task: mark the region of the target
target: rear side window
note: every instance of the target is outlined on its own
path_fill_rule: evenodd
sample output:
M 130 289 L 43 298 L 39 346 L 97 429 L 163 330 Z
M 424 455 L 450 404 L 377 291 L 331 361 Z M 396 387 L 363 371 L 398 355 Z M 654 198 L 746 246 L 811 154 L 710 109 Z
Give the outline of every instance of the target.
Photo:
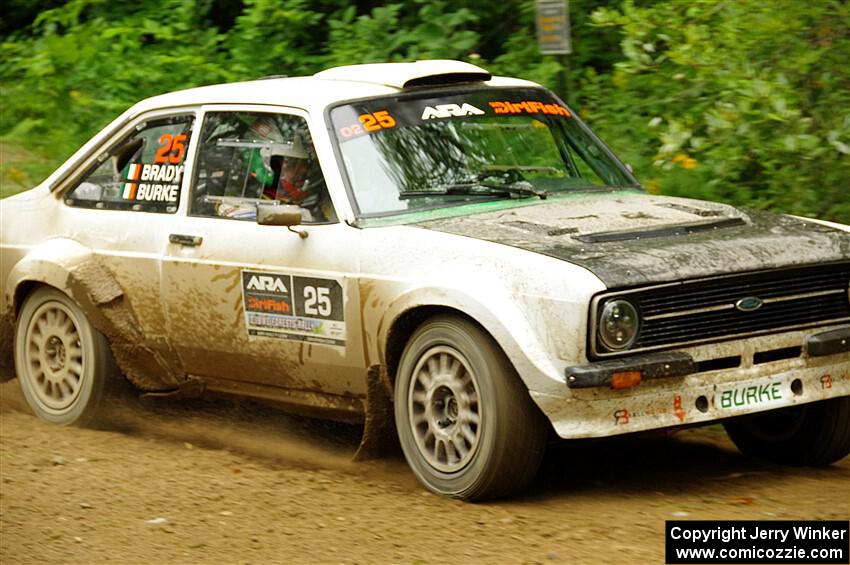
M 65 203 L 72 206 L 107 209 L 142 211 L 161 213 L 175 213 L 178 207 L 187 152 L 194 118 L 193 114 L 154 119 L 138 124 L 134 131 L 113 145 L 84 176 L 81 182 L 66 195 Z

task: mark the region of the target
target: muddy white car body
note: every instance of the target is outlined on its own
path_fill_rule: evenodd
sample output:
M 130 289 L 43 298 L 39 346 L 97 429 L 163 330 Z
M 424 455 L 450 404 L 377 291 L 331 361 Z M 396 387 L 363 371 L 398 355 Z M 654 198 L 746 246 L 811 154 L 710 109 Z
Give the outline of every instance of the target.
M 624 181 L 622 185 L 538 196 L 523 194 L 531 183 L 506 183 L 510 197 L 383 213 L 364 213 L 364 174 L 344 148 L 354 146 L 332 112 L 352 100 L 420 100 L 412 118 L 403 123 L 399 113 L 363 106 L 367 115 L 402 125 L 446 119 L 470 122 L 499 108 L 492 92 L 541 93 L 533 104 L 516 111 L 534 116 L 569 111 L 537 85 L 517 79 L 492 77 L 476 67 L 456 62 L 423 62 L 411 64 L 343 67 L 308 77 L 211 86 L 163 95 L 138 103 L 104 129 L 38 187 L 2 201 L 0 264 L 3 357 L 9 362 L 16 334 L 29 331 L 20 314 L 32 292 L 47 286 L 68 297 L 110 345 L 111 357 L 128 380 L 143 391 L 219 392 L 275 401 L 293 410 L 360 422 L 367 411 L 368 372 L 390 396 L 407 359 L 411 392 L 396 396 L 396 426 L 417 428 L 417 409 L 429 413 L 467 398 L 451 381 L 417 405 L 417 358 L 407 350 L 429 320 L 454 319 L 481 330 L 509 360 L 507 369 L 549 424 L 560 438 L 591 438 L 708 422 L 850 396 L 850 237 L 847 228 L 693 200 L 648 195 L 601 143 L 596 150 Z M 283 112 L 306 123 L 333 214 L 320 222 L 277 221 L 287 227 L 197 214 L 200 182 L 212 183 L 215 172 L 200 173 L 199 146 L 212 138 L 202 129 L 209 116 L 230 112 L 254 115 Z M 174 115 L 184 116 L 183 133 L 160 137 L 159 169 L 145 169 L 150 188 L 144 188 L 131 165 L 121 184 L 166 204 L 162 209 L 73 199 L 73 194 L 91 171 L 114 155 L 118 141 Z M 421 462 L 416 474 L 430 489 L 469 499 L 498 495 L 514 488 L 483 486 L 476 460 L 490 458 L 481 422 L 458 432 L 475 435 L 459 448 L 432 436 L 429 427 L 453 426 L 458 406 L 423 426 Z M 600 315 L 610 299 L 636 304 L 637 334 L 609 348 L 600 339 Z M 63 411 L 82 393 L 37 371 L 33 401 L 55 395 L 35 411 L 49 419 L 69 424 Z M 56 351 L 63 335 L 44 346 L 33 321 L 35 363 L 65 368 Z M 474 394 L 486 396 L 486 376 L 460 345 L 443 360 L 470 362 L 466 370 L 477 374 Z M 470 419 L 496 407 L 475 404 Z M 243 147 L 234 136 L 216 146 Z M 220 212 L 222 197 L 203 200 Z M 18 351 L 18 374 L 27 356 Z M 418 457 L 402 440 L 408 459 Z M 410 408 L 399 416 L 399 398 Z M 178 135 L 189 141 L 178 151 Z M 618 309 L 612 323 L 624 323 Z

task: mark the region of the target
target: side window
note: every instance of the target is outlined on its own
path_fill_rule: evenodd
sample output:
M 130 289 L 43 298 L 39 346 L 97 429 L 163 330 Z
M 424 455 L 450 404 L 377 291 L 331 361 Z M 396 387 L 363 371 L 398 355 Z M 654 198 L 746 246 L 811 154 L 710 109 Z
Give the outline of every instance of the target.
M 167 213 L 173 213 L 177 211 L 185 161 L 194 117 L 190 114 L 150 120 L 137 125 L 133 132 L 116 143 L 86 174 L 81 182 L 66 195 L 65 202 L 72 206 Z
M 190 208 L 190 215 L 247 220 L 255 220 L 257 203 L 265 201 L 299 205 L 306 223 L 323 223 L 337 221 L 316 156 L 306 121 L 301 117 L 285 114 L 250 112 L 209 112 L 204 118 Z

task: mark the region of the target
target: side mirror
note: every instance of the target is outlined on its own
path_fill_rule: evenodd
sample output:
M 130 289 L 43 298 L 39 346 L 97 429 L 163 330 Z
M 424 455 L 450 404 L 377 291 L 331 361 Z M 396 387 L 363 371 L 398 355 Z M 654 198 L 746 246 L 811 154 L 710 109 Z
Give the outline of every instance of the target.
M 278 226 L 285 226 L 291 231 L 298 234 L 302 239 L 308 236 L 307 232 L 292 229 L 292 226 L 296 226 L 302 224 L 303 212 L 302 208 L 296 205 L 284 205 L 260 202 L 256 204 L 257 211 L 256 218 L 257 223 L 261 225 Z
M 302 212 L 300 207 L 295 205 L 283 205 L 268 203 L 256 203 L 257 211 L 256 220 L 259 225 L 284 226 L 288 227 L 293 226 L 300 225 L 302 221 Z

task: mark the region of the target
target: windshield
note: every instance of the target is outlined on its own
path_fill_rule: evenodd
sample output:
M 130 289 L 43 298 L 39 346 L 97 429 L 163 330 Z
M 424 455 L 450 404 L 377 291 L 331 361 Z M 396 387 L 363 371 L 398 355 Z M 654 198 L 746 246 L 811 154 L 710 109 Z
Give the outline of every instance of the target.
M 545 197 L 553 193 L 636 185 L 636 181 L 603 147 L 580 121 L 545 90 L 528 88 L 479 90 L 436 97 L 433 92 L 409 96 L 371 99 L 337 107 L 331 111 L 331 119 L 359 216 L 373 216 L 459 205 L 488 199 Z

